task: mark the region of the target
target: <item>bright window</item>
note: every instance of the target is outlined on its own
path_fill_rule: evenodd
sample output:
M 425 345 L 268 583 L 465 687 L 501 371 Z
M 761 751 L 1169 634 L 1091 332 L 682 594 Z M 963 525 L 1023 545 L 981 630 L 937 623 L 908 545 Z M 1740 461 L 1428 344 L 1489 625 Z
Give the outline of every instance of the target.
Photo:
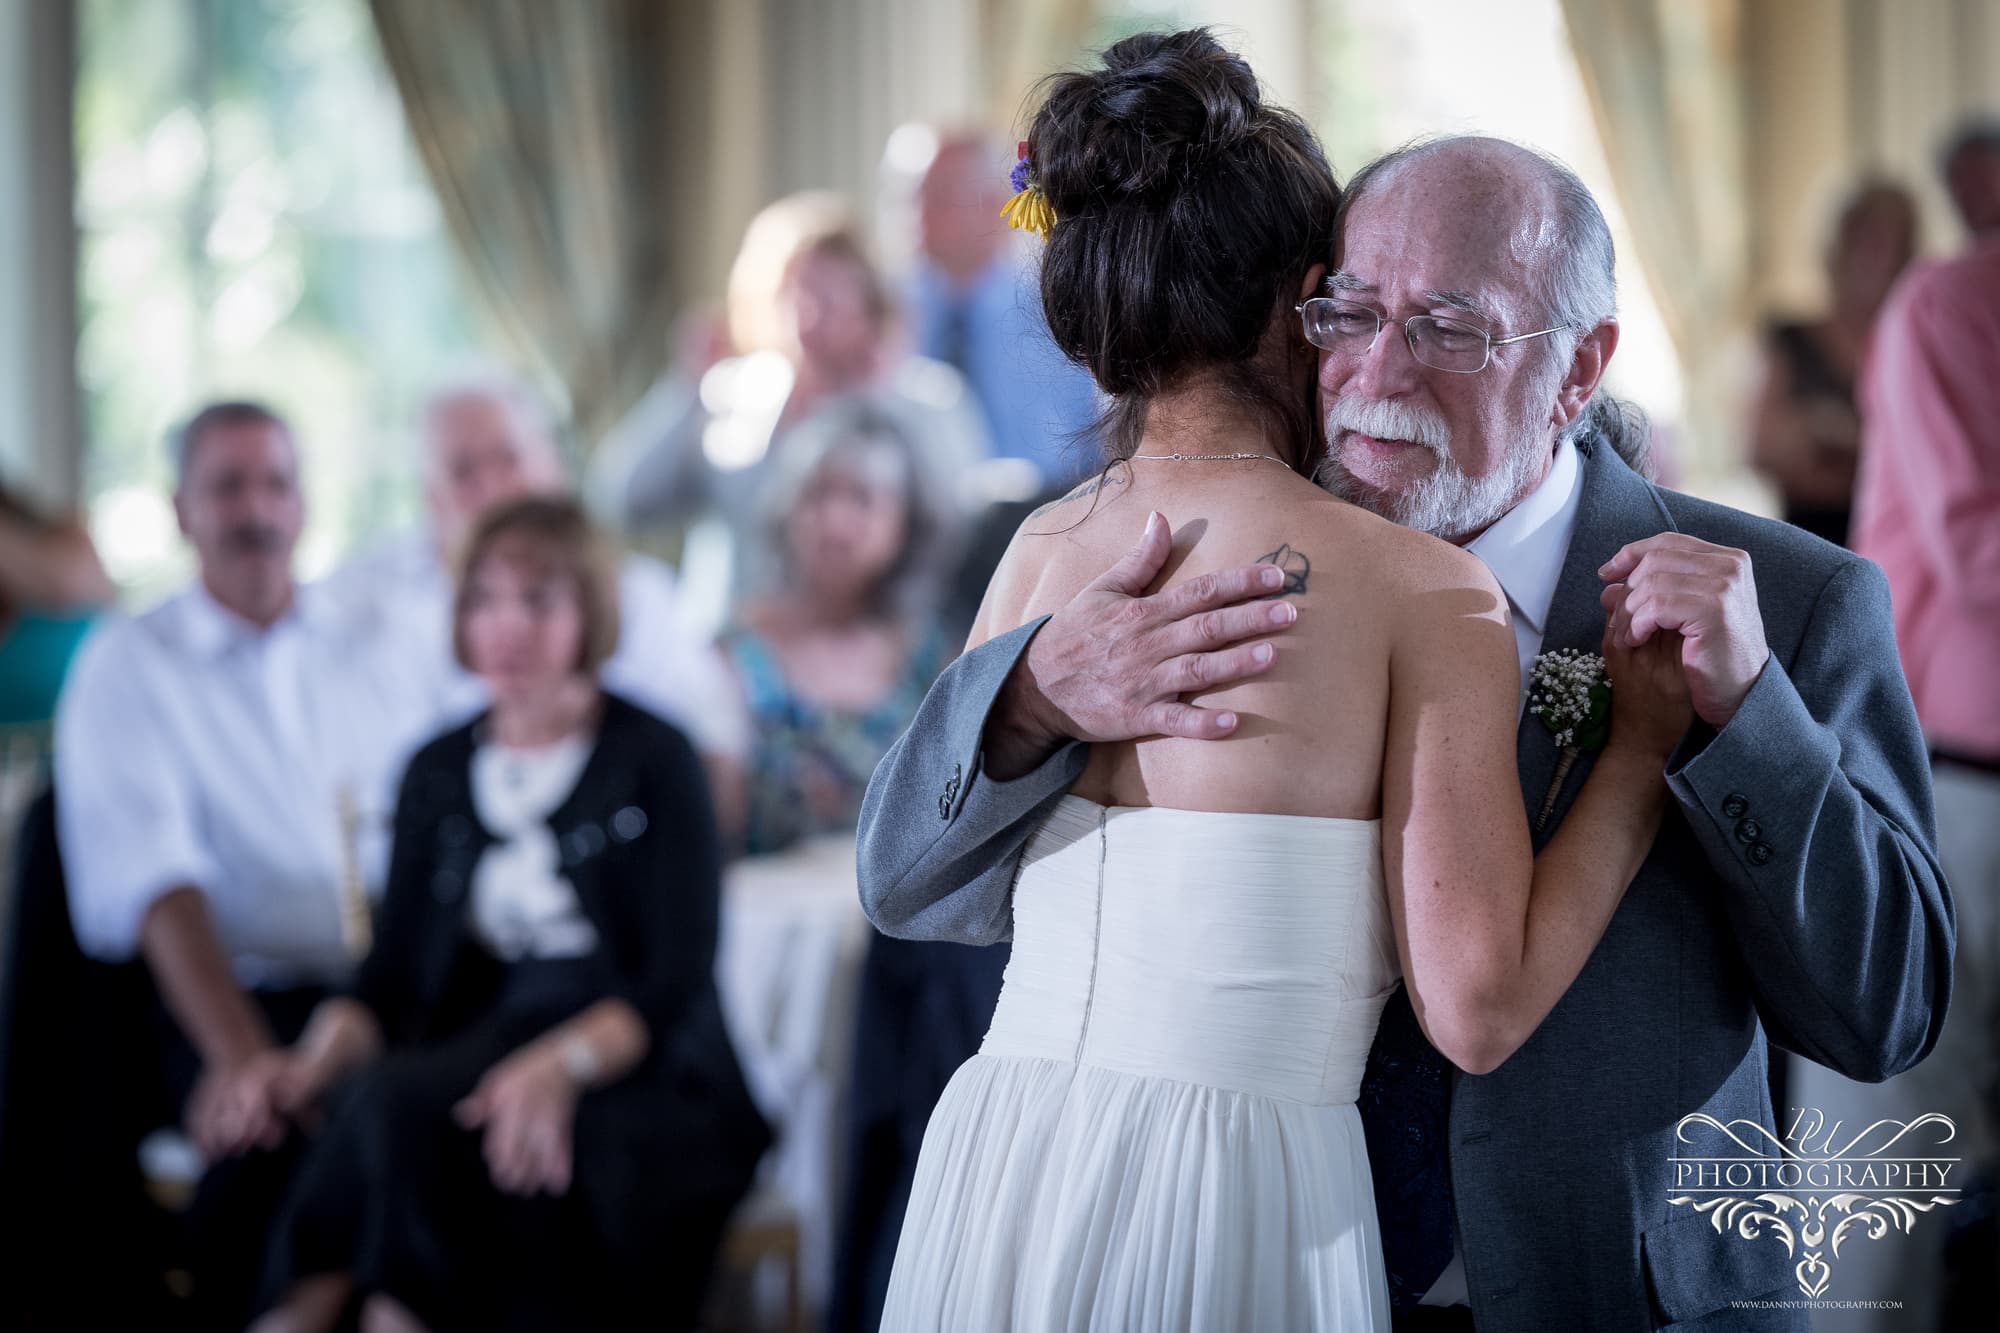
M 417 495 L 411 416 L 432 379 L 484 353 L 451 259 L 436 201 L 412 145 L 363 0 L 83 0 L 76 102 L 82 320 L 79 356 L 88 445 L 85 486 L 99 548 L 115 576 L 142 596 L 184 578 L 191 565 L 172 523 L 166 432 L 205 398 L 246 396 L 266 400 L 291 420 L 300 439 L 309 521 L 300 556 L 301 574 L 317 574 L 350 543 L 411 521 Z

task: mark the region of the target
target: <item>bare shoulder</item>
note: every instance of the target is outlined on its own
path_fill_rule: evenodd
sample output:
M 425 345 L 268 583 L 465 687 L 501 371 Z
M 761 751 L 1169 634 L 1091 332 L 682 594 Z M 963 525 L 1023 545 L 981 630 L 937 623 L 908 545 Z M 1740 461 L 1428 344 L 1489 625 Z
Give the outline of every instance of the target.
M 1460 548 L 1428 534 L 1401 526 L 1357 506 L 1322 493 L 1317 500 L 1300 501 L 1288 516 L 1305 539 L 1340 556 L 1344 566 L 1392 596 L 1461 587 L 1499 595 L 1499 587 L 1481 560 Z
M 1096 536 L 1101 526 L 1087 522 L 1102 515 L 1130 511 L 1131 468 L 1116 463 L 1028 513 L 1016 529 L 990 581 L 970 641 L 971 646 L 1012 629 L 1047 610 L 1051 585 L 1075 581 L 1061 577 L 1065 566 L 1076 562 L 1087 536 Z M 1056 601 L 1067 600 L 1072 588 Z
M 1361 616 L 1401 652 L 1457 652 L 1468 646 L 1467 636 L 1510 638 L 1507 603 L 1502 589 L 1483 562 L 1463 549 L 1428 534 L 1401 526 L 1356 506 L 1329 498 L 1324 505 L 1303 507 L 1296 520 L 1311 549 L 1324 548 L 1323 585 L 1335 588 L 1352 616 Z M 1351 619 L 1341 631 L 1351 633 Z
M 1115 461 L 1098 473 L 1083 480 L 1060 497 L 1040 505 L 1028 515 L 1017 529 L 1016 538 L 1062 536 L 1093 515 L 1114 506 L 1131 488 L 1133 478 L 1130 464 Z

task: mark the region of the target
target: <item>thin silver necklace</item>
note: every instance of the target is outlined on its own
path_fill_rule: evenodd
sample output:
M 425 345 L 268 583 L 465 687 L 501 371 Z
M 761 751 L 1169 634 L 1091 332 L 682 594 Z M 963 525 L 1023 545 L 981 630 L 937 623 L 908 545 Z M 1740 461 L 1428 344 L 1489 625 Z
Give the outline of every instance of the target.
M 1209 454 L 1175 453 L 1163 454 L 1135 454 L 1128 456 L 1130 460 L 1161 461 L 1233 461 L 1262 460 L 1276 462 L 1289 467 L 1283 459 L 1273 455 L 1251 452 L 1241 453 Z

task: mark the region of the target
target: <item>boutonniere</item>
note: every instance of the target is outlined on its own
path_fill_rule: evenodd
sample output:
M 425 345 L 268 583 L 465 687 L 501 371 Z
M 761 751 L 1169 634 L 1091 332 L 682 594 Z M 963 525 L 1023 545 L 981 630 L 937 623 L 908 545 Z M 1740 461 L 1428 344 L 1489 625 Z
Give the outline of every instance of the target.
M 1612 683 L 1607 674 L 1607 665 L 1603 656 L 1574 649 L 1563 649 L 1539 654 L 1531 668 L 1528 712 L 1540 718 L 1561 751 L 1561 758 L 1536 820 L 1537 831 L 1546 826 L 1567 776 L 1580 754 L 1601 749 L 1608 739 Z

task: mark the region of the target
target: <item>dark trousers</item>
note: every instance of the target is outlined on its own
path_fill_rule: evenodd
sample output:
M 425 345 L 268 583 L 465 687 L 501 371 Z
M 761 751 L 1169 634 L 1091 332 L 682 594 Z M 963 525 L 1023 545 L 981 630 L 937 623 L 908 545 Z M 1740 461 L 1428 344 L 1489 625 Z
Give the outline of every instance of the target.
M 484 1133 L 458 1124 L 452 1110 L 498 1062 L 605 995 L 606 981 L 595 960 L 518 961 L 480 984 L 494 987 L 467 1025 L 440 1039 L 396 1048 L 336 1089 L 274 1232 L 267 1290 L 275 1293 L 312 1274 L 346 1273 L 362 1293 L 385 1292 L 441 1333 L 452 1330 L 685 1329 L 694 1325 L 726 1223 L 754 1168 L 753 1152 L 717 1186 L 695 1168 L 723 1155 L 705 1103 L 671 1062 L 671 1035 L 626 1079 L 583 1096 L 572 1131 L 573 1179 L 566 1195 L 522 1198 L 498 1190 L 483 1156 Z
M 851 1074 L 846 1190 L 839 1219 L 833 1286 L 825 1325 L 829 1333 L 871 1333 L 878 1327 L 925 1130 L 934 1107 L 957 1068 L 976 1053 L 992 1020 L 1010 950 L 1007 943 L 984 947 L 901 940 L 878 935 L 871 939 L 861 982 Z
M 194 1327 L 205 1329 L 241 1329 L 258 1313 L 266 1239 L 282 1205 L 303 1151 L 303 1140 L 293 1131 L 276 1150 L 257 1149 L 207 1165 L 184 1217 L 185 1263 L 193 1284 Z M 201 1058 L 162 1003 L 155 1001 L 153 1019 L 163 1075 L 176 1125 L 185 1122 L 187 1107 L 202 1074 Z M 295 1041 L 326 992 L 318 988 L 251 992 L 275 1040 L 282 1045 Z

